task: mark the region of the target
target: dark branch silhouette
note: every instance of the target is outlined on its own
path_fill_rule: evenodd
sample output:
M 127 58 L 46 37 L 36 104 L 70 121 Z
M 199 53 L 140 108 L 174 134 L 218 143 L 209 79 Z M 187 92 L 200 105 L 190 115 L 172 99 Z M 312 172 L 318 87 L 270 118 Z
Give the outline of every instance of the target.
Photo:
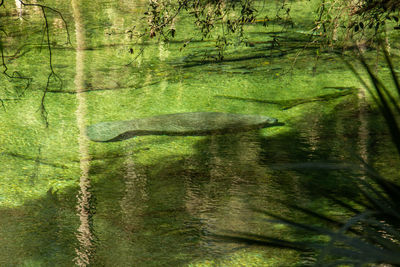
M 50 86 L 51 80 L 53 79 L 58 82 L 62 89 L 62 80 L 55 72 L 53 68 L 52 57 L 52 50 L 50 41 L 50 37 L 49 26 L 46 10 L 53 12 L 59 15 L 65 25 L 67 36 L 67 43 L 72 46 L 70 39 L 70 33 L 69 35 L 68 25 L 61 12 L 55 9 L 45 5 L 39 4 L 34 4 L 26 3 L 20 0 L 18 1 L 24 6 L 31 6 L 40 7 L 41 9 L 44 21 L 44 34 L 46 38 L 46 44 L 48 49 L 49 57 L 49 64 L 50 72 L 48 76 L 47 81 L 41 100 L 40 108 L 42 117 L 43 117 L 46 127 L 48 127 L 48 120 L 47 116 L 48 114 L 45 106 L 45 102 L 46 96 Z M 21 97 L 29 86 L 30 86 L 32 79 L 31 77 L 25 77 L 16 71 L 11 75 L 7 72 L 8 68 L 5 59 L 4 51 L 2 43 L 0 41 L 0 50 L 2 62 L 3 70 L 3 74 L 7 77 L 11 79 L 22 79 L 26 81 L 26 85 L 24 89 L 21 93 L 18 93 L 18 97 Z M 0 102 L 4 110 L 5 109 L 4 102 L 0 97 Z M 5 0 L 1 0 L 0 5 L 1 7 Z M 18 53 L 18 52 L 11 58 L 15 58 Z M 6 36 L 7 34 L 3 29 L 2 31 Z M 20 57 L 23 53 L 19 55 Z

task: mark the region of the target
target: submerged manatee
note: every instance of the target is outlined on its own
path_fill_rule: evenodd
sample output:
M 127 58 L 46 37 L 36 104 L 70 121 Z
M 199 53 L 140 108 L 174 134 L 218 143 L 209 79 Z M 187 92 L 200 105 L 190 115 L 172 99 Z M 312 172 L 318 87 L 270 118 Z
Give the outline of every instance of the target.
M 253 115 L 235 114 L 212 112 L 193 112 L 187 113 L 168 114 L 145 118 L 140 118 L 128 121 L 101 122 L 87 127 L 87 135 L 92 141 L 101 142 L 110 142 L 124 140 L 135 136 L 148 135 L 160 135 L 189 136 L 219 134 L 245 131 L 278 125 L 277 119 L 264 116 Z

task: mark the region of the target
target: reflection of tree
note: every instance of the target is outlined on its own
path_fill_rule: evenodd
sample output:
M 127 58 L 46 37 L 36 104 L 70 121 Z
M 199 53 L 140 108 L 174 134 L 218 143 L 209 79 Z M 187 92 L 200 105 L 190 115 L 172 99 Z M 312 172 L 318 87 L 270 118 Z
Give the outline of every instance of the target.
M 256 214 L 251 210 L 253 190 L 261 189 L 268 180 L 268 175 L 264 166 L 259 164 L 260 158 L 261 145 L 258 141 L 257 134 L 250 132 L 237 135 L 215 136 L 209 137 L 206 142 L 201 144 L 201 154 L 199 158 L 187 159 L 183 168 L 189 173 L 185 177 L 185 206 L 190 215 L 201 222 L 198 226 L 200 231 L 199 250 L 206 251 L 211 255 L 226 250 L 225 246 L 212 242 L 213 238 L 211 234 L 223 229 L 229 229 L 235 231 L 243 231 L 252 229 L 251 222 Z M 191 174 L 189 170 L 205 172 Z
M 358 145 L 359 155 L 361 159 L 365 162 L 369 162 L 368 151 L 368 146 L 370 131 L 369 133 L 368 123 L 367 110 L 366 93 L 365 88 L 363 88 L 359 90 L 358 97 L 358 108 L 359 112 L 358 117 L 360 125 L 359 124 L 358 141 Z
M 80 225 L 77 231 L 76 236 L 79 242 L 79 246 L 76 250 L 77 257 L 74 260 L 78 266 L 85 266 L 89 265 L 94 253 L 94 236 L 92 232 L 93 198 L 90 190 L 91 186 L 91 182 L 89 178 L 89 170 L 90 166 L 88 141 L 86 137 L 86 117 L 87 111 L 85 93 L 83 92 L 84 86 L 84 53 L 85 43 L 84 30 L 81 15 L 78 4 L 78 0 L 73 0 L 71 3 L 72 5 L 75 23 L 76 38 L 77 42 L 76 53 L 76 74 L 74 82 L 77 93 L 76 95 L 78 103 L 76 112 L 77 124 L 79 131 L 78 141 L 79 143 L 80 165 L 81 173 L 79 187 L 80 185 L 80 190 L 77 196 L 77 210 L 80 221 Z
M 125 183 L 125 192 L 124 196 L 120 202 L 121 209 L 123 218 L 123 222 L 125 226 L 127 233 L 134 233 L 137 229 L 142 227 L 143 214 L 146 209 L 148 198 L 148 194 L 146 186 L 147 182 L 147 178 L 137 170 L 134 163 L 132 158 L 128 156 L 125 161 L 125 167 L 126 169 L 124 177 Z

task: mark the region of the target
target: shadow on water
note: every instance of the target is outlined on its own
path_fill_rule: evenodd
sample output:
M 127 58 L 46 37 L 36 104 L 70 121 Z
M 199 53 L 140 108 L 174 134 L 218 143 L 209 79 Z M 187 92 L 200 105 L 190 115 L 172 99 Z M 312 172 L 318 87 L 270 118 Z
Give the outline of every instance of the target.
M 270 137 L 261 136 L 258 131 L 232 135 L 209 136 L 199 139 L 194 146 L 196 153 L 184 156 L 173 156 L 159 159 L 153 164 L 144 166 L 136 163 L 131 145 L 123 153 L 127 156 L 112 152 L 108 155 L 92 155 L 97 159 L 91 162 L 90 174 L 92 185 L 92 193 L 95 198 L 92 231 L 96 237 L 93 266 L 132 266 L 133 262 L 139 266 L 181 266 L 190 262 L 208 259 L 223 259 L 226 254 L 237 250 L 239 245 L 216 242 L 212 235 L 222 230 L 249 232 L 258 234 L 289 235 L 304 238 L 308 237 L 287 229 L 277 229 L 261 220 L 259 215 L 253 208 L 264 209 L 281 215 L 300 216 L 284 206 L 270 200 L 276 199 L 289 203 L 302 203 L 320 210 L 332 209 L 326 202 L 321 202 L 318 188 L 323 187 L 340 194 L 354 195 L 352 185 L 348 183 L 350 172 L 341 170 L 313 170 L 286 168 L 287 164 L 296 163 L 339 161 L 353 161 L 355 154 L 360 153 L 365 145 L 367 153 L 374 155 L 373 136 L 368 135 L 365 144 L 360 144 L 359 113 L 352 98 L 343 101 L 331 115 L 311 112 L 298 121 L 289 123 L 292 130 Z M 1 251 L 5 266 L 9 265 L 38 263 L 47 266 L 56 263 L 60 266 L 68 266 L 76 255 L 77 240 L 75 236 L 79 223 L 76 213 L 76 196 L 78 189 L 72 187 L 58 193 L 50 191 L 45 197 L 27 202 L 21 208 L 2 209 L 2 225 L 9 227 L 7 231 L 2 231 L 5 240 L 16 241 Z M 183 137 L 164 137 L 158 137 L 163 142 L 173 141 Z M 147 153 L 146 149 L 138 148 L 139 153 Z M 20 233 L 16 238 L 11 233 Z
M 5 266 L 66 266 L 71 263 L 75 255 L 76 239 L 75 234 L 75 230 L 78 226 L 78 220 L 75 215 L 75 195 L 72 189 L 68 194 L 58 194 L 50 190 L 43 198 L 26 202 L 22 207 L 11 209 L 2 208 L 1 211 L 0 221 L 2 225 L 1 235 L 3 244 L 0 254 L 0 265 Z
M 299 105 L 315 102 L 325 102 L 341 97 L 349 95 L 355 93 L 355 90 L 346 90 L 318 96 L 310 98 L 304 98 L 284 100 L 268 100 L 251 98 L 247 98 L 232 96 L 220 95 L 216 95 L 213 97 L 219 98 L 240 101 L 246 103 L 252 102 L 264 104 L 269 104 L 276 105 L 283 110 L 287 110 Z

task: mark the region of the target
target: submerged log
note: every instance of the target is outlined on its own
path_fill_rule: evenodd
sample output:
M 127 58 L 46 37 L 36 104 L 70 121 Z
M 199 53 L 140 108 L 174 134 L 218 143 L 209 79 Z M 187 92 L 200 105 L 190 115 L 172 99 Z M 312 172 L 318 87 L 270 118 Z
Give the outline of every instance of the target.
M 102 122 L 87 127 L 87 135 L 90 140 L 98 142 L 108 142 L 119 141 L 131 138 L 135 136 L 150 135 L 194 136 L 231 133 L 236 132 L 248 131 L 272 126 L 279 125 L 277 119 L 264 116 L 254 115 L 234 114 L 214 112 L 193 112 L 187 113 L 168 114 L 145 118 L 138 118 L 133 120 L 125 121 Z

